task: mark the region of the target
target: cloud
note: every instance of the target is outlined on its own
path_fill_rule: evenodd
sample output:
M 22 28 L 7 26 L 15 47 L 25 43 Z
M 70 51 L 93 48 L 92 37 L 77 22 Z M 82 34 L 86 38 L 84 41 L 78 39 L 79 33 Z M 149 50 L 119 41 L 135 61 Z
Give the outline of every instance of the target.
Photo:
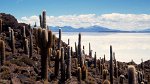
M 150 28 L 150 15 L 148 14 L 124 14 L 116 13 L 112 13 L 110 14 L 104 14 L 100 15 L 92 14 L 76 15 L 70 15 L 54 16 L 47 16 L 47 25 L 52 26 L 71 26 L 77 28 L 82 27 L 86 27 L 84 28 L 96 25 L 105 27 L 114 29 L 129 30 L 141 30 L 146 28 Z M 19 22 L 23 22 L 33 24 L 34 24 L 36 21 L 39 26 L 39 17 L 35 15 L 34 16 L 26 17 L 26 16 L 21 18 L 20 20 L 19 18 Z

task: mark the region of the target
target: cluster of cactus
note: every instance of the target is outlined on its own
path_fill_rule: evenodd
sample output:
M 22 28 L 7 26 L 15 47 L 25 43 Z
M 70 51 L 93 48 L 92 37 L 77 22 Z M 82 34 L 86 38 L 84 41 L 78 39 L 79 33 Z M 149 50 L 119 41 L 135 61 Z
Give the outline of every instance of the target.
M 0 61 L 1 61 L 1 65 L 4 65 L 6 59 L 5 54 L 5 42 L 2 40 L 0 40 L 0 54 L 1 58 L 0 56 L 1 60 Z

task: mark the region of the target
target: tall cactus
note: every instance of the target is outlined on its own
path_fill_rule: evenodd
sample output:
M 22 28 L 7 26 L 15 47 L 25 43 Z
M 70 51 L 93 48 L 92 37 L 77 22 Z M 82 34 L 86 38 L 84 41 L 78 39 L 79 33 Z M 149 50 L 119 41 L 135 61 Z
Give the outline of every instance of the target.
M 15 53 L 15 43 L 14 32 L 12 28 L 11 31 L 11 43 L 12 53 Z
M 89 56 L 91 56 L 91 46 L 89 42 Z
M 1 65 L 4 65 L 6 59 L 5 54 L 5 44 L 3 40 L 0 40 L 0 51 L 1 61 Z
M 88 71 L 85 65 L 83 65 L 82 68 L 82 80 L 86 80 L 88 77 L 87 78 L 88 74 Z
M 136 70 L 134 66 L 133 65 L 129 65 L 128 68 L 128 84 L 137 84 L 136 79 Z
M 28 57 L 29 55 L 29 50 L 28 41 L 29 40 L 25 39 L 25 46 L 24 50 L 25 54 L 27 54 Z
M 2 31 L 2 19 L 0 19 L 0 34 Z
M 79 33 L 78 44 L 78 61 L 80 65 L 80 67 L 82 67 L 81 56 L 82 58 L 81 46 L 81 33 Z
M 96 68 L 97 64 L 97 59 L 96 61 L 97 58 L 96 53 L 95 51 L 94 62 L 94 68 Z
M 77 68 L 78 72 L 77 77 L 78 77 L 78 81 L 81 82 L 82 76 L 81 68 L 79 67 Z
M 31 28 L 30 35 L 30 41 L 29 45 L 30 43 L 30 48 L 29 57 L 31 58 L 33 54 L 33 41 L 32 34 L 32 30 Z
M 37 34 L 38 40 L 37 38 L 38 42 L 37 40 L 39 48 L 41 49 L 41 78 L 47 81 L 48 79 L 48 54 L 49 46 L 48 45 L 50 44 L 48 44 L 50 40 L 48 38 L 48 31 L 45 29 L 42 30 L 40 27 L 38 30 L 38 36 Z
M 61 33 L 62 31 L 60 27 L 59 30 L 59 35 L 58 46 L 58 50 L 60 50 L 61 46 Z
M 114 75 L 117 79 L 118 75 L 118 67 L 117 62 L 115 56 L 115 52 L 113 52 L 113 57 L 115 66 L 114 64 Z
M 106 60 L 105 55 L 104 53 L 104 64 Z
M 78 49 L 75 41 L 75 55 L 78 59 Z
M 40 25 L 41 29 L 43 27 L 42 23 L 43 25 L 42 21 L 43 23 L 42 18 L 42 17 L 43 16 L 39 15 Z
M 61 48 L 61 81 L 64 82 L 65 80 L 65 66 L 64 53 L 64 48 Z
M 70 39 L 68 39 L 68 45 L 70 45 Z
M 110 73 L 110 83 L 113 84 L 113 59 L 112 50 L 112 46 L 110 46 L 110 71 L 109 69 Z
M 42 19 L 43 23 L 43 27 L 45 30 L 47 26 L 46 25 L 46 11 L 44 10 L 42 14 L 43 16 L 43 21 Z
M 71 77 L 71 55 L 70 46 L 68 46 L 68 55 L 67 59 L 68 57 L 67 66 L 67 74 L 66 72 L 67 76 L 67 79 L 70 79 Z
M 57 50 L 57 53 L 55 61 L 55 77 L 57 78 L 59 74 L 59 68 L 60 70 L 59 63 L 60 57 L 61 55 L 60 50 Z

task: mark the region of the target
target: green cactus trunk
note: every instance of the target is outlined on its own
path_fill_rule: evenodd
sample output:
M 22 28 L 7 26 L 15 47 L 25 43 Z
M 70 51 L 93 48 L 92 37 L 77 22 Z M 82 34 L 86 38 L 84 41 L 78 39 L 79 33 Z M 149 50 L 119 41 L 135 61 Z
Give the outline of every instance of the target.
M 0 50 L 1 62 L 2 67 L 3 66 L 5 62 L 6 58 L 5 57 L 5 44 L 3 40 L 0 40 Z

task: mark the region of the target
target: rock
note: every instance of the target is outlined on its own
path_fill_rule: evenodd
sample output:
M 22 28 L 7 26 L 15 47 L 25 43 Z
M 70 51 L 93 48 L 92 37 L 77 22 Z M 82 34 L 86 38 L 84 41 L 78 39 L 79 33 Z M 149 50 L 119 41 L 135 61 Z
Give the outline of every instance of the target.
M 20 79 L 19 79 L 15 77 L 14 76 L 11 80 L 12 84 L 21 84 Z

